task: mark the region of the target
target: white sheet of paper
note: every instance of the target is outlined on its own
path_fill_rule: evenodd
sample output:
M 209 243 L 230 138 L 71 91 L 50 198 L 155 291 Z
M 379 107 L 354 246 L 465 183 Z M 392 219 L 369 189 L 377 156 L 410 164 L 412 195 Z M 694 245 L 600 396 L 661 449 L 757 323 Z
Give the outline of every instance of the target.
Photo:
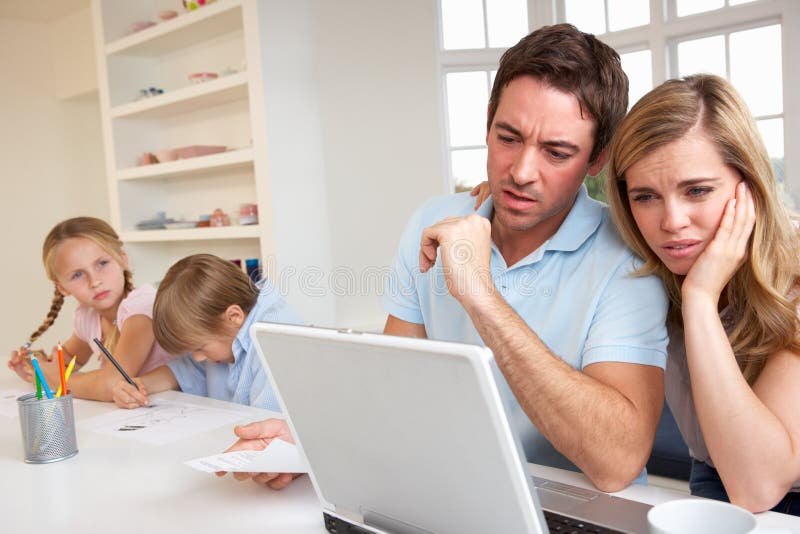
M 131 410 L 121 409 L 81 421 L 80 426 L 100 433 L 128 439 L 132 439 L 156 445 L 161 445 L 182 440 L 194 435 L 222 426 L 235 424 L 246 416 L 242 412 L 202 406 L 179 401 L 158 399 L 151 407 L 143 407 Z
M 201 471 L 208 472 L 224 471 L 231 472 L 258 472 L 281 473 L 308 473 L 308 466 L 296 445 L 275 438 L 263 451 L 253 451 L 245 450 L 229 452 L 191 460 L 184 462 L 188 466 Z

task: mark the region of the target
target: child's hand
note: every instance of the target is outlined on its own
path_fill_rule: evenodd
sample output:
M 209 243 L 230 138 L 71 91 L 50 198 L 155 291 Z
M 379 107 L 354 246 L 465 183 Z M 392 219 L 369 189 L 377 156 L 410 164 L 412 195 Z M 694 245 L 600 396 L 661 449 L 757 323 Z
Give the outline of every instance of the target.
M 131 409 L 149 405 L 149 401 L 145 387 L 141 380 L 137 378 L 133 378 L 134 382 L 139 386 L 138 390 L 133 386 L 124 380 L 120 380 L 113 388 L 112 393 L 113 399 L 116 405 L 121 408 Z
M 267 419 L 269 420 L 254 422 L 247 425 L 234 427 L 234 432 L 240 440 L 223 452 L 228 452 L 240 450 L 263 450 L 274 439 L 280 439 L 290 443 L 295 443 L 294 439 L 285 421 L 281 419 Z M 301 475 L 290 473 L 253 473 L 237 472 L 232 474 L 235 479 L 241 481 L 251 479 L 257 483 L 266 485 L 275 490 L 279 490 L 284 488 Z M 223 471 L 215 473 L 219 476 L 223 476 L 227 473 Z
M 470 196 L 476 196 L 476 202 L 474 208 L 476 211 L 491 194 L 491 192 L 488 181 L 482 182 L 470 191 Z
M 28 351 L 21 349 L 18 351 L 12 351 L 8 363 L 8 367 L 24 380 L 28 382 L 34 382 L 34 374 L 33 367 L 28 356 Z

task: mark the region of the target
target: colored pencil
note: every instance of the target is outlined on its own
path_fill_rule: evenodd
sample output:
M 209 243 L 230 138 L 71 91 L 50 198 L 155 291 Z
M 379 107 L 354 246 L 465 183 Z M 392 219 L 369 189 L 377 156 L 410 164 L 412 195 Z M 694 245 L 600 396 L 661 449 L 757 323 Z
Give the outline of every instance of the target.
M 40 381 L 43 389 L 48 399 L 53 399 L 53 394 L 46 381 L 43 374 L 37 358 L 34 356 L 31 357 L 31 362 L 34 368 L 35 373 L 37 374 Z
M 36 387 L 36 395 L 38 400 L 42 400 L 42 390 L 41 383 L 37 374 L 34 371 L 34 375 Z
M 63 355 L 63 349 L 61 344 L 59 340 L 57 347 L 57 353 L 59 369 L 60 378 L 60 382 L 59 391 L 66 391 L 65 366 Z
M 65 386 L 68 381 L 70 377 L 74 367 L 76 360 L 76 356 L 73 355 L 72 359 L 67 367 L 65 374 Z M 62 388 L 60 387 L 56 394 L 56 397 L 60 397 L 62 393 Z M 70 392 L 67 390 L 63 392 L 65 395 Z
M 138 390 L 138 386 L 124 370 L 98 338 L 93 338 L 94 341 L 102 351 L 109 360 L 116 368 L 127 382 Z

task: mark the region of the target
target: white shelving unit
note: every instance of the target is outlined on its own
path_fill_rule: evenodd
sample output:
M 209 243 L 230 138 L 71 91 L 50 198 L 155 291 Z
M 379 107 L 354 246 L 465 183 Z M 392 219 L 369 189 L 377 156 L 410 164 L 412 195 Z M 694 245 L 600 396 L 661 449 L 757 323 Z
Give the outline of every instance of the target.
M 313 37 L 309 0 L 220 0 L 187 13 L 179 0 L 92 0 L 100 101 L 112 223 L 125 243 L 138 283 L 159 281 L 170 264 L 191 253 L 208 252 L 230 259 L 260 258 L 267 275 L 280 285 L 290 302 L 310 322 L 334 324 L 334 295 L 320 294 L 328 280 L 312 279 L 318 286 L 309 291 L 307 271 L 330 272 L 330 240 L 327 223 L 323 154 L 314 80 Z M 160 211 L 177 220 L 197 220 L 200 215 L 212 213 L 218 207 L 230 215 L 233 226 L 164 230 L 137 230 L 137 222 L 155 218 Z M 223 145 L 227 151 L 205 156 L 139 166 L 143 154 L 192 145 Z M 239 206 L 255 202 L 259 211 L 259 225 L 237 226 Z M 219 78 L 192 85 L 187 76 L 197 72 L 216 72 Z M 152 87 L 163 89 L 163 94 L 139 99 L 140 91 Z M 177 17 L 161 22 L 157 14 L 165 9 L 179 12 Z M 133 32 L 134 22 L 156 22 L 144 30 Z

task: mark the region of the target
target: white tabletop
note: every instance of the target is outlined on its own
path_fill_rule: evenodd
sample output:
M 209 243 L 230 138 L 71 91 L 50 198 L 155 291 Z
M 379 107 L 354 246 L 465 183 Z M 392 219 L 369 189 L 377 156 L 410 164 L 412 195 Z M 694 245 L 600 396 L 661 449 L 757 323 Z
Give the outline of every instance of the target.
M 220 452 L 235 441 L 231 428 L 223 427 L 167 445 L 155 446 L 102 434 L 81 427 L 79 421 L 117 409 L 112 404 L 87 401 L 74 401 L 79 453 L 71 459 L 44 465 L 25 464 L 18 416 L 0 411 L 0 529 L 4 533 L 78 532 L 87 533 L 114 531 L 122 533 L 163 532 L 190 532 L 194 534 L 226 532 L 257 532 L 324 533 L 321 510 L 308 477 L 301 477 L 283 491 L 277 492 L 251 482 L 237 482 L 229 475 L 223 478 L 191 469 L 182 463 L 187 460 Z M 244 423 L 275 415 L 266 411 L 168 391 L 155 397 L 182 399 L 195 403 L 240 411 Z M 632 486 L 614 495 L 653 504 L 687 496 L 680 493 L 654 487 Z M 800 532 L 800 519 L 772 512 L 756 516 L 766 532 Z M 530 471 L 538 476 L 589 488 L 592 484 L 581 474 L 530 464 Z M 3 365 L 0 369 L 0 391 L 29 388 Z

